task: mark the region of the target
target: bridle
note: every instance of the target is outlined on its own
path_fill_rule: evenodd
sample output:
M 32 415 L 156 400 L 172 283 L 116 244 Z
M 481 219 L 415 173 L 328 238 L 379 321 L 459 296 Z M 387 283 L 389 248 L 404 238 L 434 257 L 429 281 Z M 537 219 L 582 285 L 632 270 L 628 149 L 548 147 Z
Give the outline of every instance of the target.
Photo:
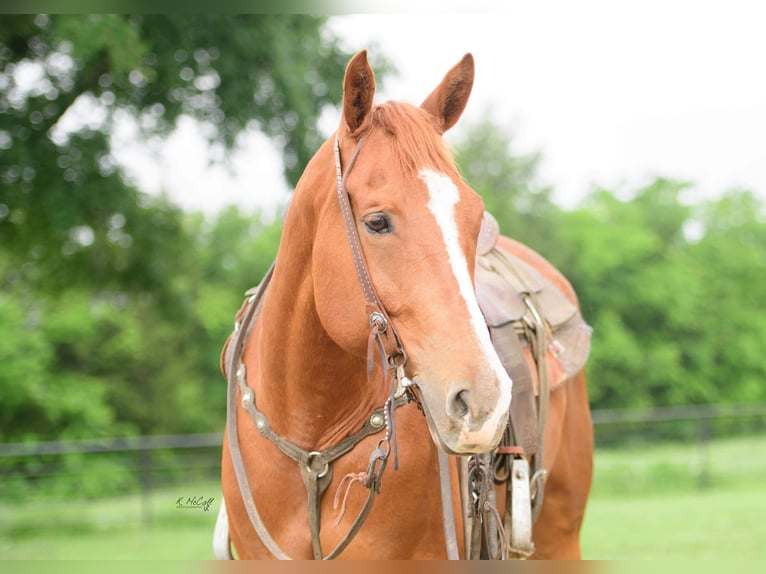
M 341 210 L 343 220 L 357 275 L 366 300 L 366 311 L 368 315 L 371 329 L 369 341 L 376 340 L 383 359 L 384 367 L 403 368 L 407 360 L 407 356 L 397 332 L 378 296 L 369 274 L 357 230 L 346 186 L 346 180 L 352 168 L 355 163 L 364 141 L 364 135 L 360 138 L 349 162 L 344 176 L 342 170 L 339 139 L 336 134 L 334 145 L 334 152 L 336 172 L 336 192 Z M 368 372 L 370 369 L 372 356 L 370 346 L 368 344 Z
M 290 559 L 268 532 L 258 512 L 242 457 L 237 428 L 237 389 L 242 407 L 248 412 L 258 432 L 298 464 L 306 488 L 313 555 L 315 559 L 332 559 L 337 557 L 352 540 L 368 516 L 376 496 L 380 493 L 382 476 L 393 451 L 395 469 L 398 465 L 396 453 L 395 410 L 414 398 L 414 383 L 403 374 L 407 356 L 400 338 L 376 292 L 368 271 L 345 184 L 365 139 L 360 139 L 349 161 L 344 175 L 342 171 L 339 139 L 335 137 L 336 190 L 356 272 L 364 293 L 370 328 L 367 351 L 368 379 L 372 371 L 377 350 L 382 361 L 384 380 L 390 382 L 390 394 L 383 407 L 376 409 L 358 431 L 327 449 L 320 451 L 307 451 L 279 436 L 273 431 L 265 414 L 257 409 L 253 390 L 247 384 L 246 368 L 243 359 L 244 347 L 261 306 L 262 299 L 273 273 L 273 263 L 256 291 L 248 300 L 242 319 L 235 327 L 233 343 L 227 351 L 227 435 L 229 451 L 240 493 L 252 526 L 267 549 L 278 559 Z M 332 479 L 332 463 L 351 450 L 366 437 L 379 433 L 385 428 L 385 434 L 370 455 L 367 472 L 351 476 L 352 480 L 368 488 L 367 499 L 344 538 L 329 553 L 324 554 L 320 541 L 320 500 Z M 439 450 L 440 483 L 442 494 L 442 508 L 449 559 L 458 559 L 447 455 Z

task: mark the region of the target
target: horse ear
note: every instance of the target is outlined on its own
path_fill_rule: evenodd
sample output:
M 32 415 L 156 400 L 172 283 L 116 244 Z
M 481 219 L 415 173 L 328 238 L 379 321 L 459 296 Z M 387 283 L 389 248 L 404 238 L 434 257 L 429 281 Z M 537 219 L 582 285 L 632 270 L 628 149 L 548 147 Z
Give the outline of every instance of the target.
M 368 62 L 366 50 L 361 50 L 350 60 L 345 72 L 343 100 L 343 118 L 349 131 L 353 134 L 368 123 L 371 116 L 371 112 L 375 90 L 375 80 L 373 71 Z
M 474 78 L 474 58 L 469 52 L 464 58 L 448 72 L 440 84 L 422 103 L 421 107 L 437 119 L 437 126 L 441 133 L 445 132 L 457 122 L 465 108 L 472 89 Z

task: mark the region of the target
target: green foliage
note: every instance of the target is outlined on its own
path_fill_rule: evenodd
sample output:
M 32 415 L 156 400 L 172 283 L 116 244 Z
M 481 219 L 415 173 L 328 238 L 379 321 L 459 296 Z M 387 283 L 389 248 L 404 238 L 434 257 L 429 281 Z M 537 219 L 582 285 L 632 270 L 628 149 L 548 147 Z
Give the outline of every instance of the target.
M 16 291 L 15 297 L 0 295 L 0 315 L 4 332 L 14 335 L 0 338 L 1 384 L 7 400 L 0 403 L 1 439 L 22 440 L 31 430 L 40 439 L 156 433 L 197 432 L 216 429 L 222 419 L 225 406 L 224 385 L 218 367 L 220 348 L 231 330 L 233 317 L 242 301 L 243 292 L 262 277 L 275 254 L 281 226 L 279 222 L 264 223 L 259 215 L 246 216 L 230 208 L 208 223 L 195 214 L 184 217 L 184 247 L 197 258 L 183 257 L 176 261 L 164 260 L 161 253 L 150 260 L 154 266 L 168 265 L 163 272 L 167 283 L 161 290 L 136 292 L 73 288 L 36 300 Z
M 0 19 L 0 395 L 0 439 L 6 441 L 152 433 L 196 432 L 220 429 L 226 404 L 218 358 L 245 290 L 258 282 L 275 255 L 282 225 L 230 207 L 213 216 L 184 212 L 165 198 L 149 198 L 126 183 L 110 154 L 109 133 L 120 113 L 134 117 L 147 137 L 167 135 L 182 114 L 203 121 L 213 142 L 231 148 L 244 128 L 257 126 L 283 147 L 287 177 L 293 182 L 317 145 L 316 120 L 323 106 L 338 103 L 346 54 L 320 32 L 323 19 L 303 16 L 265 15 L 240 16 L 150 15 L 37 16 L 19 15 Z M 691 184 L 659 179 L 627 196 L 595 188 L 577 208 L 565 211 L 553 203 L 550 189 L 537 183 L 538 154 L 518 155 L 511 139 L 486 118 L 470 129 L 455 152 L 465 178 L 480 193 L 506 233 L 532 246 L 558 266 L 577 289 L 585 318 L 594 328 L 592 355 L 588 365 L 592 406 L 613 407 L 766 400 L 765 313 L 761 286 L 766 285 L 766 229 L 763 202 L 752 193 L 736 189 L 713 201 L 690 203 L 683 199 Z M 67 114 L 79 106 L 89 117 L 79 125 L 63 129 Z
M 675 182 L 659 179 L 624 202 L 605 190 L 595 191 L 579 209 L 563 214 L 558 232 L 563 248 L 548 254 L 577 286 L 585 315 L 595 328 L 593 355 L 589 367 L 592 400 L 596 406 L 633 406 L 761 400 L 766 396 L 763 386 L 754 384 L 766 364 L 754 349 L 762 332 L 757 286 L 764 278 L 763 224 L 756 221 L 765 208 L 749 194 L 750 230 L 746 236 L 756 244 L 748 246 L 741 238 L 744 223 L 735 217 L 729 225 L 713 214 L 714 221 L 699 220 L 705 230 L 699 241 L 686 235 L 685 230 L 695 220 L 695 210 L 681 202 L 678 196 L 687 186 Z M 701 205 L 698 211 L 715 213 L 733 201 L 732 193 L 716 201 Z M 737 291 L 739 295 L 726 297 L 720 289 Z M 710 230 L 723 225 L 719 233 Z M 760 233 L 761 245 L 755 239 Z
M 696 319 L 697 347 L 688 360 L 705 372 L 715 383 L 716 387 L 727 400 L 738 401 L 763 400 L 766 362 L 763 352 L 763 343 L 766 332 L 762 289 L 766 282 L 766 218 L 763 202 L 750 192 L 732 191 L 719 200 L 701 206 L 699 220 L 705 232 L 701 239 L 690 247 L 690 257 L 695 263 L 699 279 L 704 285 L 707 296 Z
M 537 157 L 514 154 L 511 140 L 486 120 L 473 127 L 458 148 L 456 156 L 467 182 L 483 195 L 486 207 L 497 217 L 503 232 L 530 245 L 554 263 L 576 287 L 585 319 L 594 327 L 592 351 L 588 367 L 591 404 L 595 407 L 619 407 L 766 400 L 766 357 L 761 353 L 766 327 L 762 288 L 766 283 L 766 231 L 763 202 L 750 192 L 733 191 L 716 200 L 695 204 L 684 203 L 682 196 L 692 185 L 660 178 L 623 200 L 614 191 L 595 188 L 577 208 L 568 211 L 551 204 L 549 191 L 535 183 Z M 701 229 L 701 237 L 691 233 L 693 229 Z
M 38 416 L 45 401 L 45 387 L 47 375 L 47 367 L 52 358 L 52 350 L 42 333 L 28 320 L 22 307 L 14 298 L 0 292 L 0 323 L 4 332 L 0 339 L 0 383 L 3 399 L 0 404 L 0 439 L 6 439 L 4 430 L 16 427 L 25 419 Z
M 140 192 L 125 185 L 110 153 L 109 138 L 118 117 L 132 116 L 146 137 L 168 135 L 182 114 L 202 121 L 211 140 L 230 149 L 245 128 L 258 128 L 282 146 L 288 179 L 293 184 L 320 142 L 316 122 L 324 107 L 339 102 L 344 68 L 350 54 L 339 49 L 334 38 L 320 33 L 323 19 L 304 15 L 96 15 L 6 15 L 0 24 L 0 242 L 8 248 L 10 271 L 53 291 L 77 281 L 87 285 L 109 283 L 120 288 L 131 281 L 144 291 L 162 289 L 170 272 L 164 267 L 163 254 L 174 260 L 183 246 L 178 209 L 158 204 L 145 206 Z M 70 118 L 84 115 L 80 127 Z
M 550 219 L 556 215 L 556 209 L 551 199 L 552 189 L 537 184 L 535 176 L 540 158 L 539 154 L 519 155 L 513 149 L 512 140 L 487 116 L 469 130 L 456 148 L 455 158 L 463 177 L 483 198 L 486 209 L 496 217 L 504 233 L 541 249 L 549 240 Z
M 245 289 L 258 282 L 275 253 L 281 226 L 231 209 L 211 219 L 185 213 L 162 197 L 151 199 L 125 181 L 110 152 L 110 134 L 119 118 L 132 117 L 147 138 L 167 136 L 183 114 L 197 119 L 215 145 L 232 148 L 243 129 L 260 129 L 282 147 L 288 180 L 293 184 L 318 143 L 317 120 L 324 107 L 339 102 L 344 69 L 348 57 L 322 29 L 323 18 L 300 15 L 8 15 L 0 21 L 0 361 L 0 440 L 10 441 L 151 433 L 197 432 L 221 428 L 225 399 L 217 358 Z M 382 79 L 386 63 L 377 62 Z

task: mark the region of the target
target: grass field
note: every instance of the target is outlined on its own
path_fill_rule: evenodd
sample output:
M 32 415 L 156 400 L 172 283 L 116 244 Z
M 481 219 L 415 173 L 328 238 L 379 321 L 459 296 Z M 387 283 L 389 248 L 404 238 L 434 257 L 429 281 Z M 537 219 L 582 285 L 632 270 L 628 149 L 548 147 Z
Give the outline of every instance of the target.
M 734 557 L 741 559 L 766 559 L 766 535 L 762 518 L 766 512 L 766 485 L 738 490 L 714 490 L 681 493 L 633 496 L 623 498 L 594 496 L 589 505 L 581 540 L 584 557 L 592 559 L 619 560 L 654 559 L 706 559 Z
M 672 559 L 713 558 L 766 559 L 766 531 L 761 518 L 766 515 L 766 436 L 713 441 L 704 448 L 697 444 L 669 444 L 612 450 L 600 449 L 596 452 L 594 481 L 581 539 L 584 556 L 593 559 Z
M 714 442 L 704 454 L 697 447 L 680 445 L 614 451 L 602 450 L 596 454 L 596 475 L 582 536 L 583 556 L 592 559 L 666 559 L 717 558 L 766 559 L 766 532 L 762 520 L 766 513 L 766 437 Z M 211 535 L 220 498 L 219 484 L 192 485 L 155 492 L 151 498 L 152 524 L 146 527 L 142 522 L 142 501 L 138 495 L 95 501 L 70 500 L 30 501 L 23 505 L 0 503 L 0 558 L 85 559 L 211 559 Z M 178 496 L 215 497 L 215 502 L 210 511 L 175 508 Z M 706 464 L 706 489 L 700 489 L 697 483 Z

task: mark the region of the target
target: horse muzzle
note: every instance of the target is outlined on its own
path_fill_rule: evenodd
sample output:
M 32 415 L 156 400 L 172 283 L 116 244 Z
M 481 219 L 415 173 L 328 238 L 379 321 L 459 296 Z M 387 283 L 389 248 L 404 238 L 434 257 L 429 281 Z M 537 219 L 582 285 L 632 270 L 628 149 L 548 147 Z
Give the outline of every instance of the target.
M 498 390 L 478 390 L 475 385 L 459 382 L 454 384 L 445 392 L 435 389 L 429 389 L 427 384 L 414 380 L 418 389 L 430 432 L 435 443 L 447 453 L 457 455 L 467 455 L 488 452 L 497 446 L 507 425 L 510 402 L 501 400 L 503 393 Z

